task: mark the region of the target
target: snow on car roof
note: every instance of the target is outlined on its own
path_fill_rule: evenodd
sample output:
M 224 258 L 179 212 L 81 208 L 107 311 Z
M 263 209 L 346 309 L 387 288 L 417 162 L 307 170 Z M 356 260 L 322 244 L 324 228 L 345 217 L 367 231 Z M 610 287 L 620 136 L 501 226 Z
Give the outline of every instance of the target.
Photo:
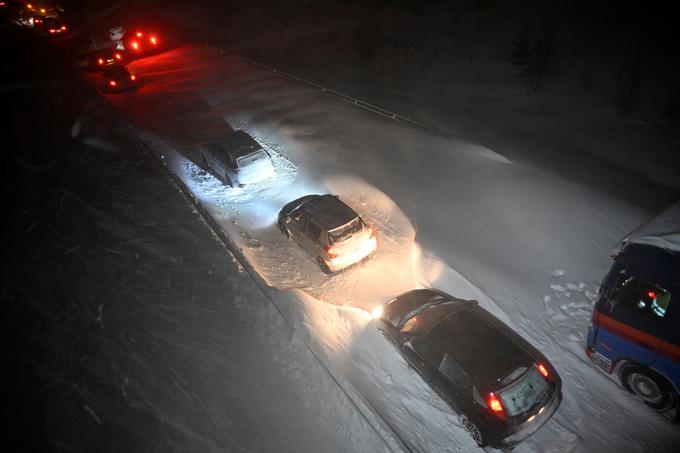
M 237 130 L 222 139 L 218 142 L 203 145 L 205 148 L 218 157 L 222 157 L 230 156 L 235 160 L 239 158 L 250 154 L 262 148 L 260 144 L 251 136 L 242 130 Z
M 668 250 L 680 252 L 680 201 L 679 201 L 636 229 L 622 241 L 621 248 L 630 243 L 646 244 L 661 248 Z

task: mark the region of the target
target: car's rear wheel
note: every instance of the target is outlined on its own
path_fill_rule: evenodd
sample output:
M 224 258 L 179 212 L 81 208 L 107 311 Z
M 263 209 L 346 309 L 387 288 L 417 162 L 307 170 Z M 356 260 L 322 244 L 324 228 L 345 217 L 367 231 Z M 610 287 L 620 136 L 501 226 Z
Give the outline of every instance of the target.
M 321 257 L 317 256 L 317 262 L 322 271 L 326 274 L 331 274 L 332 272 L 331 270 L 326 263 Z
M 476 424 L 468 419 L 467 417 L 463 417 L 462 422 L 464 429 L 469 432 L 474 441 L 478 444 L 478 446 L 483 448 L 487 446 L 488 444 L 483 435 Z
M 674 396 L 665 380 L 651 371 L 641 366 L 630 364 L 622 367 L 619 373 L 622 384 L 626 390 L 640 398 L 645 404 L 654 409 L 660 411 L 664 411 L 670 409 L 674 403 Z

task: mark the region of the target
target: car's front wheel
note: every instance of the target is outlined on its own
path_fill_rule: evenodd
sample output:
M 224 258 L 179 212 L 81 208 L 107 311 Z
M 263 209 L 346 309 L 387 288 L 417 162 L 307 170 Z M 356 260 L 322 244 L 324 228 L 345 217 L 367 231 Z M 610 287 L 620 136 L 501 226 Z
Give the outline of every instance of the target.
M 331 274 L 332 272 L 331 270 L 326 263 L 321 257 L 317 256 L 317 262 L 322 271 L 326 274 Z
M 670 409 L 674 403 L 674 395 L 669 389 L 667 383 L 660 377 L 653 372 L 641 366 L 630 364 L 622 367 L 619 373 L 622 384 L 625 389 L 637 396 L 647 405 L 652 408 L 659 411 L 664 411 Z

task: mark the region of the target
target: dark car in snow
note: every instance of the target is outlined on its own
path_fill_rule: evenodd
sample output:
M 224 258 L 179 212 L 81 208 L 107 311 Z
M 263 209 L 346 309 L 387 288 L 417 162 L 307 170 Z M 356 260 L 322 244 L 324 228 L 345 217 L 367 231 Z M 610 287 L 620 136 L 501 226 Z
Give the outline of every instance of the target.
M 58 36 L 66 33 L 69 29 L 65 21 L 58 18 L 48 17 L 43 20 L 42 25 L 45 34 L 49 36 Z
M 434 289 L 416 289 L 397 296 L 384 306 L 380 318 L 386 335 L 397 347 L 406 360 L 424 379 L 461 417 L 463 425 L 481 447 L 487 445 L 497 448 L 510 448 L 536 431 L 555 413 L 562 399 L 561 378 L 547 359 L 533 346 L 494 316 L 479 306 L 477 301 L 460 299 Z
M 294 239 L 299 245 L 314 257 L 323 272 L 329 274 L 352 265 L 366 258 L 376 250 L 377 246 L 375 230 L 366 224 L 362 218 L 351 208 L 334 195 L 307 195 L 286 204 L 281 210 L 278 216 L 278 225 L 280 230 L 290 238 Z
M 118 67 L 115 67 L 108 70 L 103 73 L 103 90 L 108 93 L 115 93 L 137 88 L 137 77 L 122 66 Z
M 107 49 L 98 50 L 91 53 L 89 57 L 89 61 L 87 63 L 89 69 L 93 71 L 105 71 L 112 68 L 122 66 L 125 60 L 123 51 L 115 48 L 105 48 Z
M 124 47 L 128 52 L 131 58 L 146 56 L 161 50 L 159 35 L 153 32 L 138 30 L 126 35 L 123 41 Z

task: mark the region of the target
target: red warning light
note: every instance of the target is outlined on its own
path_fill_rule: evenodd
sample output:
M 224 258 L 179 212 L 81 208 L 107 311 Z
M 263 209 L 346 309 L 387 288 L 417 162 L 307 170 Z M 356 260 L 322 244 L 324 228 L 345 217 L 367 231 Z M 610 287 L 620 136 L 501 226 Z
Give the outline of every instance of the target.
M 648 291 L 648 293 L 647 294 L 650 299 L 652 299 L 656 298 L 656 295 L 654 291 Z

